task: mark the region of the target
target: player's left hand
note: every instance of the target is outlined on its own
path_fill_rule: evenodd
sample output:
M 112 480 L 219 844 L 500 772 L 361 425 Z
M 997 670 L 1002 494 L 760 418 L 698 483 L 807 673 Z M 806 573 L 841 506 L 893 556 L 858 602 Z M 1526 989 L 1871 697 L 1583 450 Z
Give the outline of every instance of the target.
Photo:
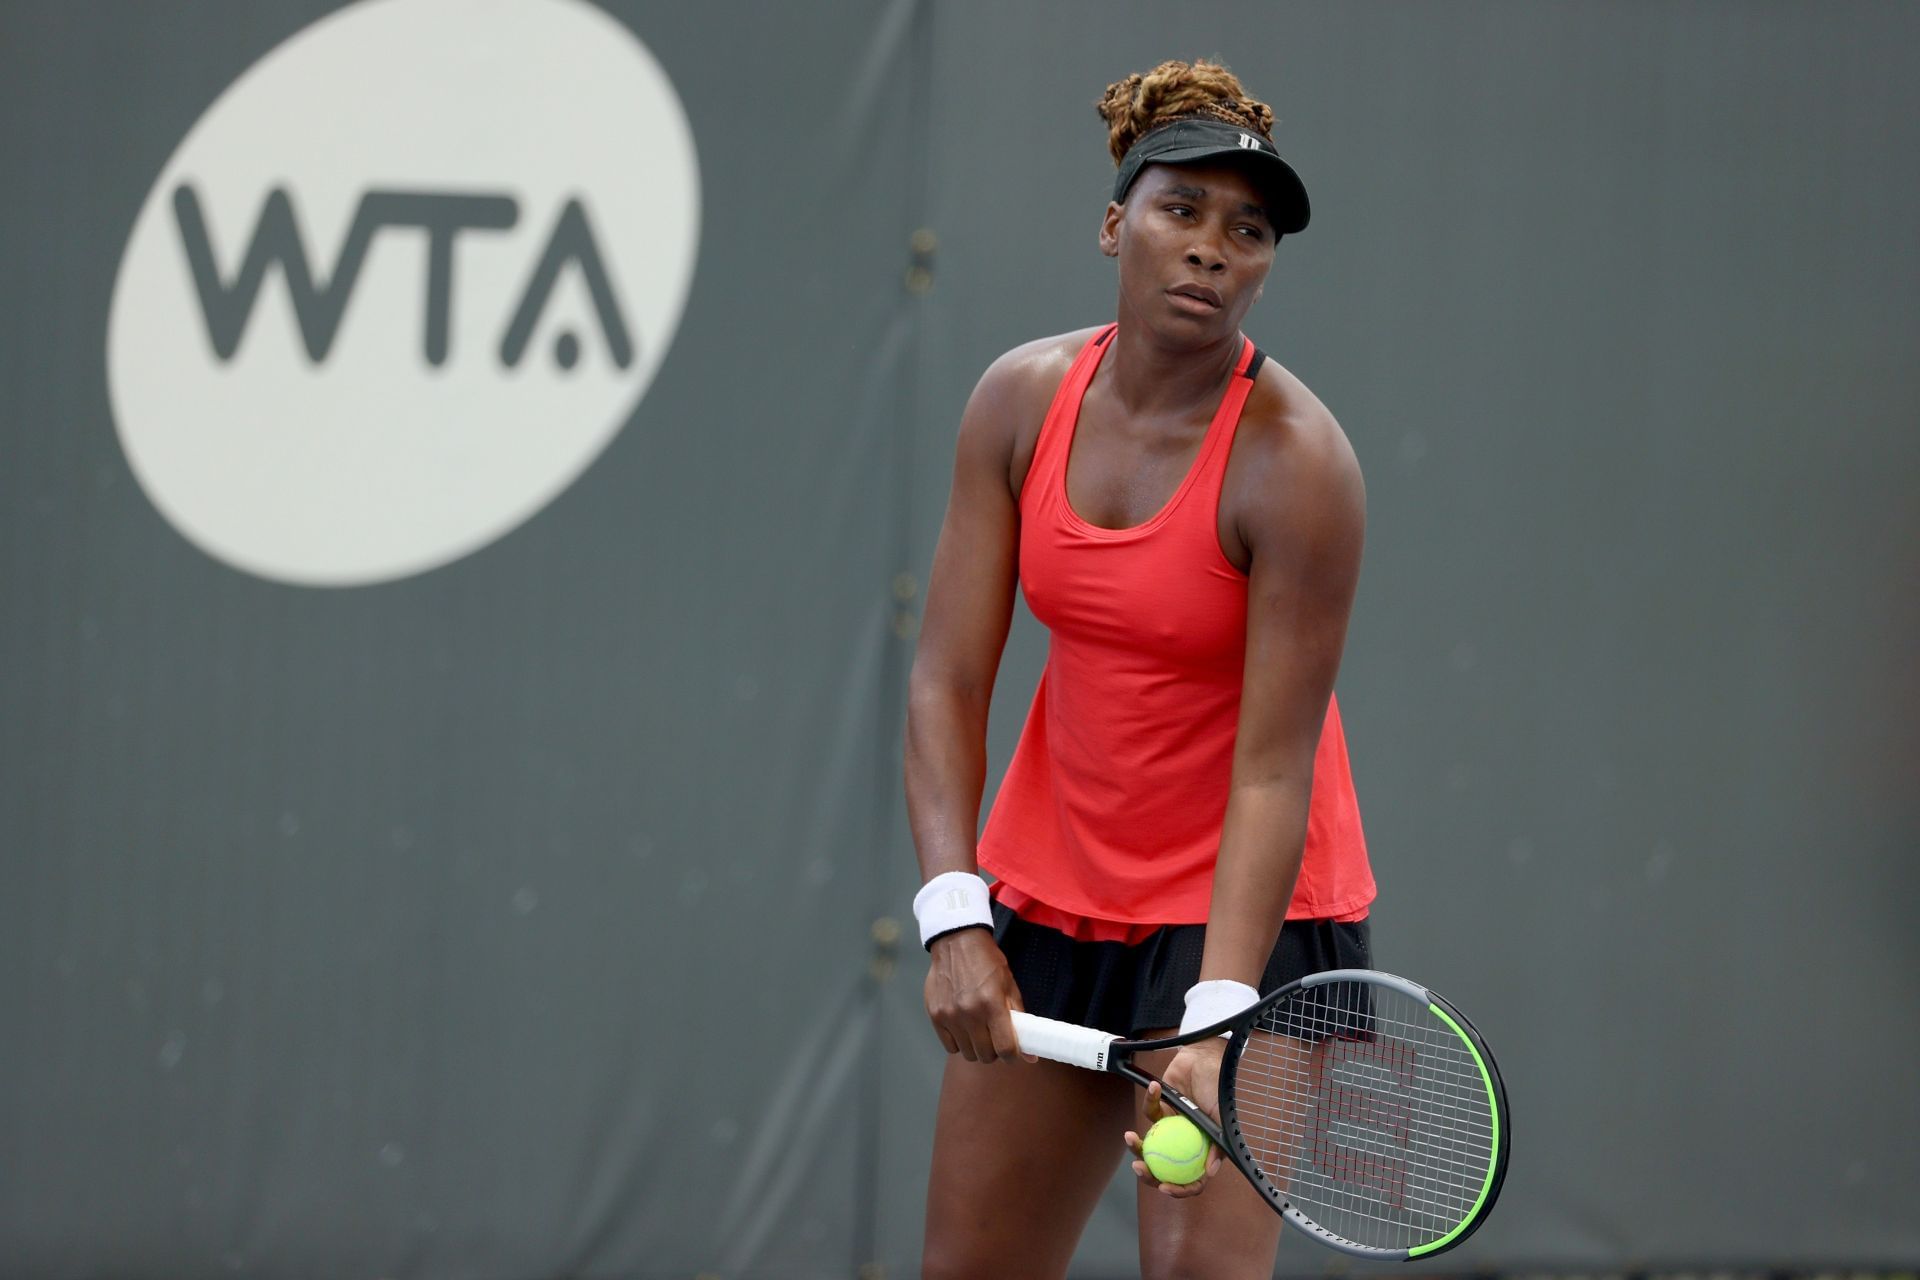
M 1189 1100 L 1219 1126 L 1218 1083 L 1226 1042 L 1218 1037 L 1211 1037 L 1204 1042 L 1179 1048 L 1163 1074 L 1166 1083 Z M 1219 1148 L 1210 1143 L 1205 1173 L 1197 1181 L 1182 1185 L 1160 1182 L 1154 1178 L 1143 1160 L 1142 1135 L 1130 1130 L 1125 1135 L 1126 1144 L 1135 1155 L 1131 1168 L 1141 1180 L 1174 1198 L 1186 1198 L 1200 1194 L 1219 1168 L 1222 1157 Z M 1159 1082 L 1148 1086 L 1145 1111 L 1150 1123 L 1179 1112 L 1162 1099 Z

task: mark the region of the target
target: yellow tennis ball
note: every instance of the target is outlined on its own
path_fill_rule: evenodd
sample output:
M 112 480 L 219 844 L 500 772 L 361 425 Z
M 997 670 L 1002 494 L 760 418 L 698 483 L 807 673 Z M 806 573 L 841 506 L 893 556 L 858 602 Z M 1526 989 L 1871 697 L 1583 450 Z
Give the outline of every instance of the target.
M 1159 1181 L 1179 1185 L 1194 1183 L 1204 1174 L 1208 1159 L 1208 1139 L 1193 1122 L 1177 1114 L 1162 1118 L 1149 1129 L 1143 1141 L 1143 1157 L 1150 1173 Z

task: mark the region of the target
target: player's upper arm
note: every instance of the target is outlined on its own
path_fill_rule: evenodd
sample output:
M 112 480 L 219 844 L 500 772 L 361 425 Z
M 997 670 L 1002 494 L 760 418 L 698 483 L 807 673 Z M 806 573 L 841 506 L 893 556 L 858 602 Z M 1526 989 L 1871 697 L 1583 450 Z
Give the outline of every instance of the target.
M 1236 782 L 1265 782 L 1308 776 L 1341 658 L 1359 572 L 1364 539 L 1365 494 L 1358 464 L 1344 433 L 1324 406 L 1307 394 L 1278 416 L 1273 448 L 1264 451 L 1241 530 L 1250 551 L 1246 658 L 1234 770 Z
M 963 413 L 958 434 L 950 496 L 933 563 L 912 678 L 915 686 L 933 682 L 982 701 L 989 699 L 1011 620 L 1017 576 L 1019 511 L 1011 486 L 1011 464 L 1019 426 L 1036 411 L 1035 393 L 1046 364 L 1045 344 L 1032 344 L 1004 354 L 981 377 Z

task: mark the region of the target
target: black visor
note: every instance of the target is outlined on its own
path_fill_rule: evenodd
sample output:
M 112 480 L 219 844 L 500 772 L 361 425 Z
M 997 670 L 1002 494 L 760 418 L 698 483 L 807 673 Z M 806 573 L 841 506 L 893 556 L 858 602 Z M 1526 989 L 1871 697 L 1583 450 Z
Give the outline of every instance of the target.
M 1120 162 L 1112 200 L 1120 203 L 1144 166 L 1154 163 L 1178 165 L 1210 161 L 1243 163 L 1266 192 L 1266 205 L 1277 235 L 1297 233 L 1308 224 L 1310 209 L 1305 187 L 1296 173 L 1279 155 L 1273 143 L 1257 133 L 1211 119 L 1189 118 L 1159 127 L 1137 140 Z

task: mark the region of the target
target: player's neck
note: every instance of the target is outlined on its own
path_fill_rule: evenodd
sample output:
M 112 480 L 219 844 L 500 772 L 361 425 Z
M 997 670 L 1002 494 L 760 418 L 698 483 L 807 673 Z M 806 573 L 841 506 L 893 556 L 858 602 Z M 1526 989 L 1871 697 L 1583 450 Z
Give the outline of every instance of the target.
M 1123 319 L 1114 340 L 1114 348 L 1101 370 L 1109 375 L 1112 393 L 1124 411 L 1139 415 L 1183 415 L 1196 410 L 1211 410 L 1241 354 L 1244 339 L 1238 332 L 1200 347 L 1165 345 L 1145 324 L 1129 324 Z

